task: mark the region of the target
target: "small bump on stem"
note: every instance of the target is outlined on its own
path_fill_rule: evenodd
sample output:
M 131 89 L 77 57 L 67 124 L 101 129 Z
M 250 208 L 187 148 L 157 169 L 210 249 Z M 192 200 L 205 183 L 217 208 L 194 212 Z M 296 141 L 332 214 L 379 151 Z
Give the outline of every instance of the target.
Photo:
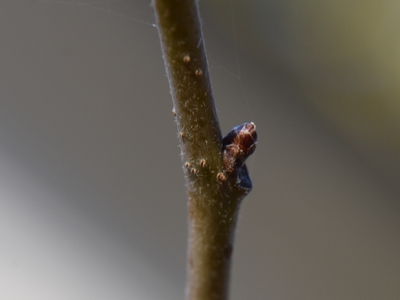
M 226 181 L 226 176 L 221 172 L 220 171 L 217 175 L 217 182 L 221 184 Z
M 203 74 L 202 70 L 201 69 L 197 69 L 195 72 L 195 74 L 197 77 L 201 77 Z
M 205 159 L 201 159 L 200 162 L 200 166 L 203 168 L 205 168 L 207 164 L 206 160 Z

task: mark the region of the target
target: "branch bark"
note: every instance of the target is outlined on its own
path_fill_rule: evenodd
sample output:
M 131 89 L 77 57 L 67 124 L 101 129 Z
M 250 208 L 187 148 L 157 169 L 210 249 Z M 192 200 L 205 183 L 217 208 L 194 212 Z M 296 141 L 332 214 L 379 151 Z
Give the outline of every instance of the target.
M 197 4 L 196 0 L 153 0 L 157 26 L 174 106 L 173 110 L 178 128 L 182 158 L 186 180 L 189 199 L 188 203 L 189 217 L 189 239 L 187 300 L 228 300 L 228 287 L 234 233 L 240 201 L 251 190 L 251 182 L 244 161 L 254 151 L 257 137 L 254 123 L 246 123 L 236 127 L 223 139 L 221 133 L 215 108 Z

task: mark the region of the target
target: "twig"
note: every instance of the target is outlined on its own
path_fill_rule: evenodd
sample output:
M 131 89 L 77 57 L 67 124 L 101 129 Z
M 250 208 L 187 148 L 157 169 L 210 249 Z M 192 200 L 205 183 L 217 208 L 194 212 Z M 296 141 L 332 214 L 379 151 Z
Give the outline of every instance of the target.
M 257 137 L 254 123 L 246 123 L 234 128 L 223 140 L 222 138 L 215 108 L 197 4 L 195 0 L 153 0 L 159 34 L 174 107 L 173 111 L 177 123 L 189 199 L 189 242 L 187 300 L 224 300 L 228 298 L 228 286 L 234 231 L 240 202 L 251 189 L 251 183 L 244 161 L 254 151 Z

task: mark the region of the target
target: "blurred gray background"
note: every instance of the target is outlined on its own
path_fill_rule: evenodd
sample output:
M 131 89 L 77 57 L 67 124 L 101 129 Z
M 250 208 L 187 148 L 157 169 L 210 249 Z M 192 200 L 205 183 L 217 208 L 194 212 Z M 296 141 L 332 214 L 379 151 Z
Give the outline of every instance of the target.
M 0 299 L 39 300 L 174 299 L 184 299 L 186 246 L 186 198 L 171 101 L 150 0 L 79 0 L 2 0 L 0 7 Z M 245 121 L 255 121 L 259 136 L 258 150 L 248 164 L 255 188 L 243 203 L 236 237 L 231 290 L 231 299 L 400 299 L 399 177 L 400 153 L 400 25 L 398 1 L 207 1 L 200 2 L 214 91 L 223 132 Z

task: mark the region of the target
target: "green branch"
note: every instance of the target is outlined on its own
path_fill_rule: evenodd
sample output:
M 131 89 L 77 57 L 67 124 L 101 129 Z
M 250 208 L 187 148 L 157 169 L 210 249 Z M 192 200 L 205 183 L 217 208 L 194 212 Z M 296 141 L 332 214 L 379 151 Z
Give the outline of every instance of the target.
M 174 105 L 173 111 L 177 123 L 189 199 L 189 246 L 187 300 L 227 300 L 230 267 L 234 233 L 240 200 L 251 190 L 251 184 L 244 161 L 254 151 L 256 143 L 255 125 L 249 122 L 235 128 L 222 140 L 221 133 L 214 103 L 197 4 L 195 0 L 153 0 L 157 25 L 160 37 L 164 60 Z

